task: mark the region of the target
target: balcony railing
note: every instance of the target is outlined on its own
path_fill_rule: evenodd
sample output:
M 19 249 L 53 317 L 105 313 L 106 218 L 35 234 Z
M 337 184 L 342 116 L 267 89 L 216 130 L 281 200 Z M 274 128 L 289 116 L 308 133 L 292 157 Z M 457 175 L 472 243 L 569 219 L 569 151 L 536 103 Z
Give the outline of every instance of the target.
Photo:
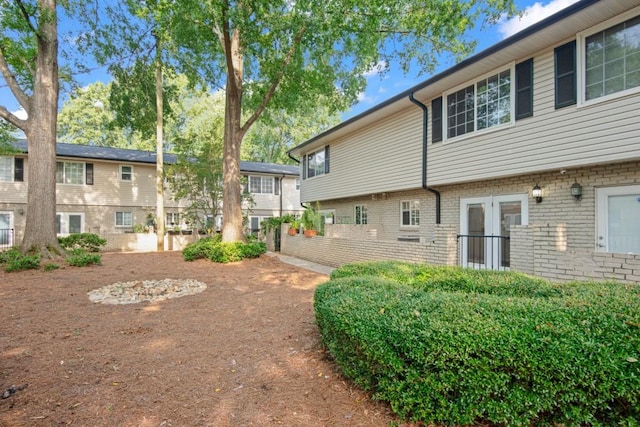
M 457 235 L 459 263 L 462 267 L 478 269 L 503 270 L 508 270 L 510 267 L 510 236 L 462 235 Z

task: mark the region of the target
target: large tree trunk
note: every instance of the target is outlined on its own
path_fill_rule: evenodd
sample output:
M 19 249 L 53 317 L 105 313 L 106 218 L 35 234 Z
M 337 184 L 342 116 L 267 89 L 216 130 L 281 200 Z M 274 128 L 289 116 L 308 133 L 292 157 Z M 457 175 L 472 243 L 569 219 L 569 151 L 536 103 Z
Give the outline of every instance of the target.
M 22 251 L 38 251 L 45 257 L 54 257 L 60 254 L 61 250 L 57 240 L 55 224 L 56 212 L 56 130 L 59 86 L 58 77 L 58 49 L 56 4 L 55 0 L 41 0 L 38 5 L 41 9 L 38 38 L 38 49 L 33 94 L 28 110 L 28 124 L 25 132 L 28 144 L 28 192 L 25 235 L 22 244 Z
M 247 241 L 243 230 L 242 217 L 242 189 L 240 181 L 240 153 L 244 132 L 241 128 L 243 76 L 243 59 L 239 44 L 239 34 L 237 30 L 233 30 L 231 35 L 223 43 L 227 52 L 228 69 L 226 87 L 224 144 L 223 153 L 223 217 L 222 240 L 226 242 Z

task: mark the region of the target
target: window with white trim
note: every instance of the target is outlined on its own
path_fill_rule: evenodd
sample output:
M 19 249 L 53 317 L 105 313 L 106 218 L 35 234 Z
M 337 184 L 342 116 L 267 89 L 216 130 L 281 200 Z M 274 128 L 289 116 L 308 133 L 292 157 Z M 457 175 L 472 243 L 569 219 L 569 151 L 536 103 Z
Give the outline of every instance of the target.
M 296 190 L 300 190 L 300 178 L 296 178 L 295 183 L 295 188 Z
M 401 201 L 401 226 L 420 226 L 420 201 L 416 200 L 412 200 L 410 201 Z
M 61 184 L 74 184 L 81 185 L 85 183 L 85 163 L 79 162 L 56 162 L 56 183 Z
M 609 21 L 584 33 L 579 39 L 583 46 L 581 51 L 584 55 L 583 68 L 583 83 L 582 87 L 585 102 L 610 95 L 626 93 L 633 89 L 640 90 L 640 17 L 636 8 L 633 12 L 636 16 L 625 15 L 617 20 L 622 22 Z
M 250 193 L 255 194 L 274 194 L 274 177 L 256 176 L 249 176 L 249 189 Z
M 180 214 L 177 212 L 170 212 L 165 214 L 166 220 L 165 225 L 168 226 L 174 227 L 175 226 L 179 226 L 180 224 Z
M 445 112 L 446 116 L 446 135 L 449 139 L 470 133 L 512 123 L 514 115 L 514 86 L 512 82 L 512 67 L 478 80 L 475 83 L 445 94 L 446 104 Z
M 311 178 L 315 176 L 324 175 L 325 173 L 325 149 L 323 148 L 307 155 L 307 177 Z
M 127 165 L 120 165 L 119 168 L 119 176 L 121 181 L 127 181 L 131 182 L 133 177 L 133 166 Z
M 115 214 L 115 225 L 119 227 L 128 227 L 133 225 L 133 221 L 132 212 L 121 211 L 117 211 Z
M 76 233 L 82 233 L 84 230 L 84 213 L 56 213 L 56 233 L 59 234 L 66 235 Z
M 368 218 L 367 207 L 364 205 L 355 205 L 354 210 L 355 224 L 366 225 L 368 222 Z
M 10 182 L 13 181 L 14 173 L 13 171 L 14 161 L 13 157 L 8 157 L 0 156 L 0 181 Z

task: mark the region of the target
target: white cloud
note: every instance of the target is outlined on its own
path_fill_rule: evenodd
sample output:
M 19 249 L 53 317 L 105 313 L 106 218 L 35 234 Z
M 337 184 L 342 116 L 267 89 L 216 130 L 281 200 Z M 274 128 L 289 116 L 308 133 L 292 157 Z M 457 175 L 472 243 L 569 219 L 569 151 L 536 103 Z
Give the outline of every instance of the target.
M 17 110 L 12 112 L 12 114 L 13 114 L 20 119 L 24 120 L 28 118 L 28 115 L 25 109 L 21 107 Z
M 519 17 L 517 16 L 508 20 L 503 18 L 498 24 L 498 32 L 502 34 L 503 38 L 506 38 L 543 19 L 577 2 L 579 0 L 553 0 L 544 6 L 541 2 L 537 2 L 525 9 L 523 16 Z

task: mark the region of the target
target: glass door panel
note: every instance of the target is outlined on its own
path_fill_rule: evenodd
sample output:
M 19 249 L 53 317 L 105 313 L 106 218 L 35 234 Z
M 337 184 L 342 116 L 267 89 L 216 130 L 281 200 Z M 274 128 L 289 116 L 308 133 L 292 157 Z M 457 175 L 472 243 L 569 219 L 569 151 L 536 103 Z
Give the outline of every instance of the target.
M 499 247 L 495 252 L 499 254 L 499 265 L 506 268 L 510 267 L 510 236 L 511 226 L 516 225 L 521 225 L 522 221 L 521 208 L 521 201 L 511 201 L 509 202 L 500 202 L 499 207 L 500 235 L 503 239 L 495 239 Z
M 633 195 L 608 196 L 608 216 L 609 220 L 608 239 L 608 248 L 609 252 L 622 253 L 631 253 L 640 254 L 640 197 Z
M 485 238 L 484 238 L 486 230 L 485 223 L 485 203 L 467 204 L 468 232 L 467 255 L 466 259 L 467 263 L 476 264 L 485 264 Z

